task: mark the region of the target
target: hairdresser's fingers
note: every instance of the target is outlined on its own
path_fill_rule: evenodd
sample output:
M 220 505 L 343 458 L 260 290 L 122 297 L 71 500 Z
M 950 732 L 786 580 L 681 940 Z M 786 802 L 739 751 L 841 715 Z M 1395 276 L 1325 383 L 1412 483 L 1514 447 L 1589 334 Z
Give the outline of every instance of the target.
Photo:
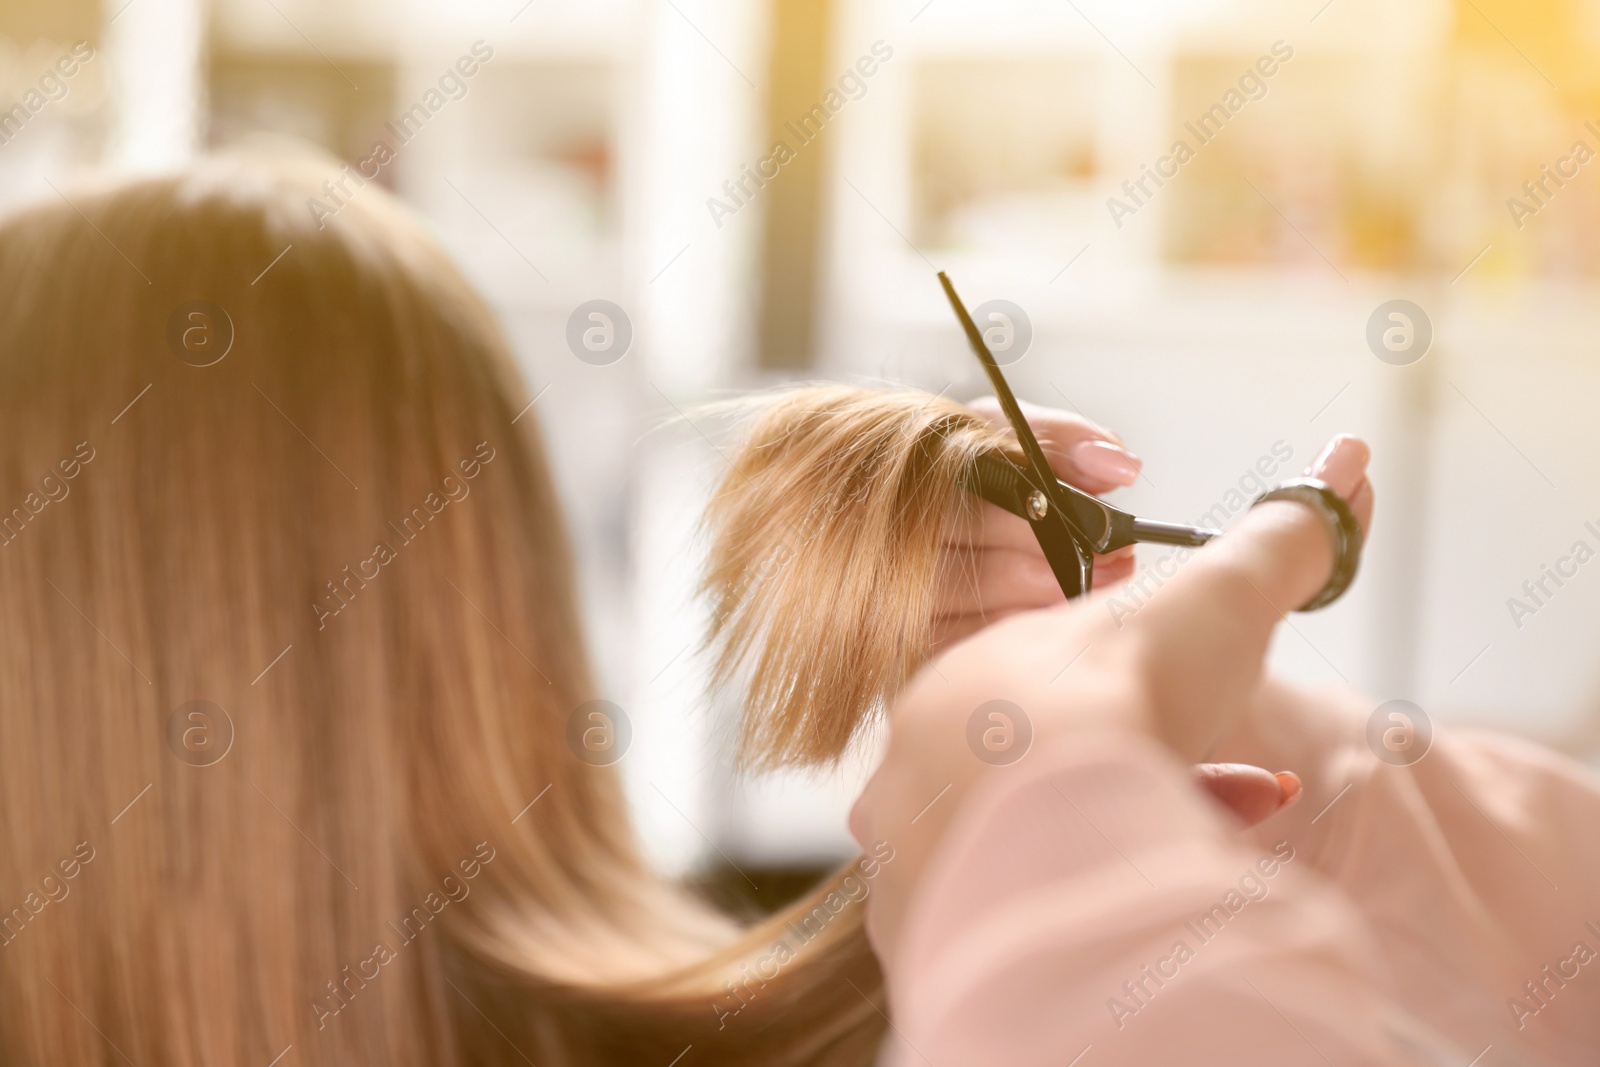
M 1255 765 L 1226 763 L 1201 763 L 1194 767 L 1196 783 L 1237 816 L 1246 827 L 1254 826 L 1296 801 L 1302 792 L 1301 780 L 1292 772 L 1273 773 Z
M 1064 597 L 1042 552 L 1036 544 L 1031 546 L 965 548 L 954 546 L 947 549 L 943 559 L 946 575 L 941 587 L 939 610 L 951 614 L 1036 608 L 1062 602 Z
M 1037 542 L 1030 539 L 1028 543 L 1013 547 L 973 547 L 958 545 L 946 545 L 937 610 L 938 614 L 999 613 L 1047 607 L 1064 602 L 1064 595 Z M 1121 582 L 1132 575 L 1135 563 L 1132 546 L 1095 558 L 1094 585 L 1098 587 Z
M 1027 521 L 994 504 L 974 498 L 978 506 L 961 509 L 949 531 L 945 544 L 957 546 L 1022 549 L 1038 544 Z
M 1136 569 L 1135 549 L 1131 545 L 1107 555 L 1095 555 L 1094 560 L 1094 571 L 1092 581 L 1092 589 L 1098 589 L 1120 584 L 1133 576 Z
M 1143 462 L 1125 449 L 1119 435 L 1076 414 L 1018 401 L 1022 411 L 1058 477 L 1072 485 L 1091 493 L 1098 494 L 1132 484 L 1138 477 Z M 996 398 L 983 397 L 967 405 L 997 426 L 1009 425 Z
M 931 651 L 935 653 L 1015 613 L 1063 604 L 1065 598 L 1043 554 L 1029 532 L 1029 542 L 1017 548 L 981 548 L 946 544 L 934 613 Z M 1132 546 L 1112 554 L 1095 557 L 1094 588 L 1118 585 L 1133 575 L 1135 563 Z M 997 508 L 993 509 L 1006 518 L 1013 518 Z
M 946 548 L 1008 549 L 1032 552 L 1042 557 L 1035 534 L 1027 521 L 989 502 L 979 502 L 981 506 L 963 509 L 954 522 L 945 542 Z M 1095 557 L 1097 568 L 1131 554 L 1130 546 L 1116 552 Z
M 1272 631 L 1286 613 L 1309 601 L 1327 583 L 1335 562 L 1333 541 L 1324 515 L 1296 501 L 1276 500 L 1251 509 L 1230 532 L 1204 550 L 1130 619 L 1129 626 L 1140 645 L 1143 672 L 1158 719 L 1157 729 L 1176 752 L 1196 759 L 1231 725 L 1227 717 L 1243 705 L 1259 678 Z M 1311 472 L 1349 501 L 1363 485 L 1370 450 L 1358 437 L 1335 437 L 1313 463 Z

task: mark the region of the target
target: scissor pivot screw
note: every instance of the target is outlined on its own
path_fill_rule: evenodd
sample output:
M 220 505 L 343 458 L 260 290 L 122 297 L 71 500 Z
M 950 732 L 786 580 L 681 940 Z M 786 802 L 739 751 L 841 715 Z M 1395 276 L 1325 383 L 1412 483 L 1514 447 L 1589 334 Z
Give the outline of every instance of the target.
M 1026 499 L 1026 508 L 1029 518 L 1035 521 L 1042 519 L 1048 512 L 1048 499 L 1041 490 L 1033 490 Z

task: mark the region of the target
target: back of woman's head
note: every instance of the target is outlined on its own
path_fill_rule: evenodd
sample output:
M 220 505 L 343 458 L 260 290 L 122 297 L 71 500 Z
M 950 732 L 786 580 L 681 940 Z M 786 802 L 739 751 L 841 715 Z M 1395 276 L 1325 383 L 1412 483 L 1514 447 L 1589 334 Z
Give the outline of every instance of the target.
M 741 950 L 728 926 L 647 874 L 635 855 L 614 770 L 586 765 L 563 742 L 570 714 L 593 693 L 578 632 L 567 544 L 526 397 L 486 311 L 425 232 L 370 184 L 320 227 L 306 205 L 333 167 L 210 161 L 184 174 L 62 196 L 0 222 L 0 757 L 0 1054 L 7 1063 L 267 1064 L 292 1044 L 291 1063 L 394 1064 L 628 1062 L 699 1041 L 695 1062 L 802 1062 L 870 1053 L 878 1017 L 857 992 L 805 993 L 805 975 L 849 969 L 875 999 L 875 969 L 851 920 L 745 1019 L 741 1053 L 704 990 L 720 991 Z

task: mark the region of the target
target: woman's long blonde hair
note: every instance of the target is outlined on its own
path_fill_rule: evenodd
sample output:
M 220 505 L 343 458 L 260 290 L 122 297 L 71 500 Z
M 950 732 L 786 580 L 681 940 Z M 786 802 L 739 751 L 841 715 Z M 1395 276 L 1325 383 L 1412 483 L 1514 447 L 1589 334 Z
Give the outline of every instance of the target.
M 786 912 L 744 931 L 645 868 L 634 846 L 615 769 L 583 763 L 564 740 L 575 708 L 596 696 L 579 633 L 569 551 L 532 411 L 486 310 L 431 240 L 380 190 L 369 186 L 319 229 L 303 205 L 321 190 L 322 168 L 208 160 L 190 171 L 46 203 L 0 222 L 0 806 L 0 1061 L 10 1064 L 538 1064 L 868 1064 L 886 1025 L 880 974 L 861 932 L 859 899 L 883 853 L 863 858 Z M 925 654 L 916 626 L 875 632 L 873 676 L 831 703 L 774 699 L 805 665 L 763 660 L 754 738 L 779 758 L 835 755 L 858 718 Z M 854 485 L 855 506 L 911 508 L 926 547 L 960 465 L 985 434 L 953 404 L 889 401 L 899 415 L 862 421 L 909 457 L 893 483 Z M 728 673 L 795 601 L 760 600 L 740 571 L 773 551 L 771 530 L 728 489 L 715 512 L 713 580 Z M 772 458 L 771 435 L 816 422 L 794 402 L 739 459 Z M 799 552 L 783 582 L 841 573 L 841 556 Z M 815 448 L 746 479 L 752 493 L 807 467 Z M 853 641 L 792 626 L 782 640 Z M 915 614 L 922 600 L 902 594 L 892 612 Z M 930 580 L 925 551 L 910 578 Z

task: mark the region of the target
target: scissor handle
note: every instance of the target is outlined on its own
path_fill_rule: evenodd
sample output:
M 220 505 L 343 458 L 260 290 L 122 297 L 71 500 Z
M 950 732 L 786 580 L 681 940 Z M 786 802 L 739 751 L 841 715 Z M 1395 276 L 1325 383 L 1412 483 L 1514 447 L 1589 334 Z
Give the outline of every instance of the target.
M 1073 523 L 1076 528 L 1100 531 L 1088 547 L 1096 554 L 1106 554 L 1135 543 L 1165 544 L 1186 547 L 1200 547 L 1222 533 L 1218 529 L 1138 518 L 1059 480 L 1059 487 L 1077 510 Z M 1032 521 L 1030 510 L 1041 510 L 1039 500 L 1029 501 L 1035 491 L 1019 467 L 997 450 L 978 455 L 968 488 L 990 502 L 1019 517 Z
M 1222 534 L 1220 530 L 1137 518 L 1133 518 L 1131 528 L 1131 542 L 1173 545 L 1183 547 L 1200 547 Z

